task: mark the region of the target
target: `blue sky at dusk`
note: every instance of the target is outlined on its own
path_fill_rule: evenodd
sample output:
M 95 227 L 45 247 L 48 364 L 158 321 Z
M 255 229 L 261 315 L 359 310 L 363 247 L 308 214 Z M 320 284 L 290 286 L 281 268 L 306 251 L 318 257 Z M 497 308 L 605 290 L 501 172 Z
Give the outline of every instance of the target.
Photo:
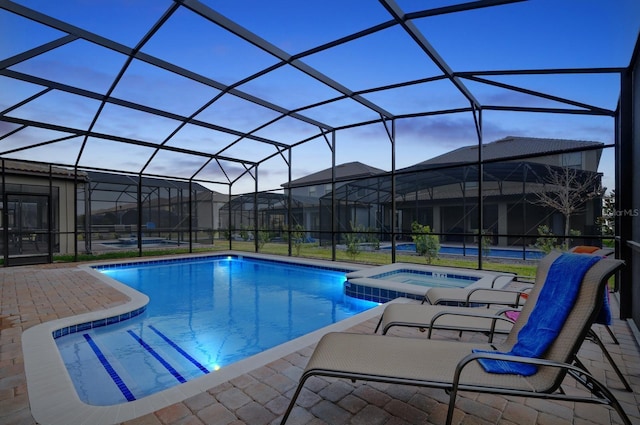
M 32 100 L 5 113 L 9 117 L 61 126 L 53 129 L 31 127 L 18 131 L 20 124 L 0 120 L 0 156 L 104 169 L 201 179 L 214 182 L 234 181 L 235 194 L 256 188 L 245 166 L 235 160 L 263 161 L 258 168 L 258 190 L 278 189 L 288 178 L 288 153 L 260 140 L 275 141 L 291 148 L 293 180 L 331 166 L 330 136 L 325 139 L 314 122 L 336 127 L 379 120 L 380 114 L 363 104 L 341 96 L 340 90 L 354 92 L 438 76 L 443 73 L 399 24 L 335 47 L 305 54 L 319 46 L 390 21 L 392 17 L 380 2 L 371 0 L 185 1 L 144 44 L 138 45 L 152 27 L 174 3 L 167 0 L 1 0 L 0 5 L 0 60 L 5 64 L 0 75 L 0 110 L 5 110 L 37 94 Z M 636 0 L 532 0 L 500 6 L 415 19 L 412 23 L 453 71 L 627 67 L 640 29 L 640 3 Z M 486 143 L 507 136 L 561 138 L 614 143 L 614 121 L 611 117 L 492 111 L 482 111 L 483 139 Z M 409 166 L 459 147 L 478 143 L 472 115 L 468 112 L 396 120 L 396 169 Z M 620 90 L 618 74 L 588 74 L 487 76 L 483 78 L 614 111 Z M 446 79 L 401 88 L 362 93 L 362 98 L 395 116 L 468 107 L 470 102 Z M 336 164 L 357 161 L 385 170 L 391 170 L 391 143 L 383 125 L 376 122 L 336 132 Z M 481 105 L 580 108 L 468 80 L 461 79 Z M 15 56 L 65 36 L 64 22 L 82 36 L 43 54 L 18 61 Z M 267 42 L 271 54 L 196 13 L 201 7 L 230 26 Z M 220 90 L 226 86 L 264 100 L 284 111 L 297 111 L 311 122 L 303 122 Z M 405 13 L 462 3 L 442 0 L 395 0 L 398 7 Z M 20 80 L 22 74 L 76 87 L 93 95 L 86 97 L 60 89 L 41 93 L 45 85 Z M 145 142 L 136 146 L 97 137 L 75 136 L 64 128 L 87 130 Z M 613 153 L 607 148 L 600 163 L 608 187 L 613 188 Z M 287 64 L 248 81 L 243 81 L 281 62 L 273 53 L 286 57 L 303 54 L 301 63 Z M 52 28 L 19 15 L 22 6 L 51 17 Z M 196 78 L 177 75 L 146 61 L 146 57 L 190 71 Z M 125 107 L 128 102 L 168 112 L 162 117 Z M 139 46 L 141 54 L 125 67 L 128 57 L 116 50 Z M 309 65 L 334 85 L 329 87 L 300 69 Z M 104 108 L 94 94 L 105 95 L 124 69 Z M 220 160 L 208 163 L 190 150 L 220 155 Z M 102 37 L 97 44 L 82 38 L 83 31 Z M 190 117 L 206 126 L 189 123 L 181 127 L 179 117 Z M 224 184 L 206 183 L 208 187 L 226 193 Z M 161 143 L 180 149 L 155 152 Z M 305 108 L 330 99 L 338 99 L 325 105 Z M 249 131 L 252 137 L 238 137 Z

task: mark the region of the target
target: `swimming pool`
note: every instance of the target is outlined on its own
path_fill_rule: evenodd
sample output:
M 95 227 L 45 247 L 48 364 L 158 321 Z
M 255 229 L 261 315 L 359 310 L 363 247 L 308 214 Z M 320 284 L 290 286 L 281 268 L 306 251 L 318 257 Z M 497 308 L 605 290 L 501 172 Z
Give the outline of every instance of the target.
M 99 244 L 109 248 L 138 248 L 138 239 L 134 236 L 130 236 L 132 237 L 119 238 L 113 241 L 104 241 Z M 158 247 L 173 246 L 179 245 L 178 241 L 175 241 L 160 237 L 143 237 L 141 240 L 141 244 L 146 248 Z
M 503 258 L 522 259 L 524 254 L 526 260 L 534 260 L 541 259 L 545 255 L 542 251 L 531 249 L 521 250 L 523 249 L 490 247 L 487 257 Z M 477 256 L 478 255 L 478 251 L 477 247 L 472 247 L 452 246 L 442 245 L 439 250 L 439 254 Z M 397 251 L 416 252 L 416 248 L 414 243 L 399 243 L 395 245 Z M 391 246 L 380 247 L 381 250 L 390 250 Z
M 56 343 L 80 399 L 87 404 L 104 406 L 133 401 L 222 369 L 241 360 L 374 307 L 376 303 L 351 298 L 344 295 L 343 286 L 347 270 L 297 265 L 289 262 L 232 256 L 217 256 L 201 258 L 117 265 L 97 268 L 100 272 L 147 295 L 150 300 L 148 305 L 137 309 L 127 317 L 120 315 L 56 330 Z

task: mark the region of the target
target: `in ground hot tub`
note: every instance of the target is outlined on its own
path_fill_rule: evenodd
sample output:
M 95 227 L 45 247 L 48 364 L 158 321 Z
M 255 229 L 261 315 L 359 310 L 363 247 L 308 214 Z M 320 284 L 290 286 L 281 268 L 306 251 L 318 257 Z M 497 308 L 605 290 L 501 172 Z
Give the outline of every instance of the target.
M 402 263 L 396 263 L 352 272 L 346 274 L 345 294 L 352 297 L 381 303 L 385 303 L 399 297 L 421 300 L 429 287 L 464 288 L 489 287 L 502 288 L 513 280 L 514 275 L 501 272 L 495 272 Z

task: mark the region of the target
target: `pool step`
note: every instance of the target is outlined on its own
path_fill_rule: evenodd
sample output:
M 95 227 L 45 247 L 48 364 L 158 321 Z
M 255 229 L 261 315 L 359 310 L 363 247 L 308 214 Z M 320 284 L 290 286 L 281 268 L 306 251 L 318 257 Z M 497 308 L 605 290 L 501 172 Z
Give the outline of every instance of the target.
M 103 385 L 107 400 L 105 404 L 114 404 L 113 398 L 119 399 L 115 403 L 135 400 L 166 388 L 185 382 L 194 377 L 209 373 L 208 368 L 178 344 L 170 339 L 160 330 L 152 325 L 134 329 L 125 329 L 116 333 L 95 334 L 83 333 L 85 344 L 77 344 L 76 350 L 90 351 L 91 354 L 86 353 L 81 356 L 95 363 L 96 376 L 87 377 L 86 385 Z M 93 401 L 98 404 L 104 404 L 105 400 Z

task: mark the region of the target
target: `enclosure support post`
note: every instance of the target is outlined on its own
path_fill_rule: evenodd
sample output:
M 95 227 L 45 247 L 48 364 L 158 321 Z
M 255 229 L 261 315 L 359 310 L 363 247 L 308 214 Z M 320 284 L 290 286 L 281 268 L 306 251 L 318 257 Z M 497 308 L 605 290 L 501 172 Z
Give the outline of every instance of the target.
M 476 117 L 476 124 L 479 148 L 478 149 L 478 233 L 477 237 L 478 267 L 479 271 L 483 269 L 483 258 L 484 252 L 483 248 L 484 244 L 484 213 L 483 190 L 483 144 L 482 121 L 482 109 L 477 109 L 477 117 L 474 110 L 474 117 Z
M 73 231 L 74 239 L 73 245 L 74 249 L 74 261 L 78 261 L 78 240 L 77 227 L 78 195 L 78 171 L 77 166 L 74 166 L 74 185 L 74 216 L 73 223 L 74 227 Z M 84 228 L 86 229 L 88 223 L 90 218 L 86 213 L 86 204 L 87 200 L 85 195 L 85 223 Z M 88 237 L 85 231 L 85 254 L 87 250 Z
M 292 204 L 292 189 L 291 185 L 292 177 L 292 150 L 290 147 L 288 150 L 288 177 L 287 210 L 287 229 L 286 227 L 288 246 L 288 256 L 292 257 L 292 225 L 293 221 Z
M 49 195 L 47 205 L 47 235 L 48 241 L 47 246 L 48 254 L 47 259 L 48 263 L 53 263 L 53 216 L 54 218 L 53 209 L 53 166 L 49 164 L 48 176 L 49 184 L 48 190 Z M 73 220 L 74 226 L 73 232 L 74 236 L 74 242 L 77 243 L 77 228 L 75 219 Z M 78 192 L 74 189 L 74 217 L 76 216 L 75 212 L 77 209 L 75 201 Z
M 254 218 L 253 216 L 254 228 L 254 251 L 257 253 L 259 250 L 259 246 L 258 235 L 259 231 L 258 202 L 258 166 L 256 163 L 255 167 L 254 186 L 254 193 L 253 212 Z
M 391 190 L 392 202 L 391 227 L 392 225 L 391 234 L 392 251 L 391 258 L 391 262 L 396 263 L 396 239 L 397 215 L 396 192 L 396 156 L 395 133 L 395 120 L 391 120 L 391 132 L 390 136 L 391 148 Z
M 228 197 L 229 200 L 228 205 L 229 215 L 228 230 L 229 228 L 228 237 L 228 245 L 230 250 L 232 250 L 232 236 L 233 230 L 232 221 L 235 223 L 234 217 L 232 215 L 232 184 L 229 184 Z
M 332 131 L 331 149 L 332 159 L 331 182 L 332 189 L 331 200 L 331 207 L 332 229 L 331 233 L 332 237 L 332 261 L 336 261 L 336 246 L 337 242 L 336 227 L 337 222 L 336 215 L 336 198 L 335 194 L 336 184 L 336 175 L 335 171 L 336 163 L 336 136 L 335 131 Z
M 90 181 L 88 177 L 83 184 L 84 198 L 84 210 L 85 218 L 84 222 L 85 240 L 85 247 L 84 254 L 91 254 L 93 250 L 92 249 L 92 217 Z M 76 193 L 77 191 L 77 168 L 76 170 L 76 174 L 74 178 Z M 77 200 L 77 192 L 76 194 L 76 202 Z M 77 244 L 76 249 L 77 251 Z
M 189 183 L 189 197 L 188 212 L 189 218 L 188 216 L 189 246 L 189 253 L 193 253 L 193 207 L 192 202 L 193 204 L 193 194 L 192 181 L 190 178 Z M 196 199 L 197 201 L 197 196 Z
M 633 97 L 634 93 L 633 74 L 630 70 L 621 74 L 620 102 L 618 106 L 618 114 L 616 145 L 616 205 L 616 212 L 631 212 L 631 214 L 616 214 L 615 223 L 615 233 L 618 251 L 618 256 L 628 264 L 632 266 L 634 257 L 638 258 L 638 253 L 632 252 L 639 249 L 633 238 L 633 213 L 637 211 L 634 207 L 634 197 L 633 192 L 638 183 L 633 180 L 625 181 L 630 176 L 635 176 L 634 170 L 636 158 L 633 153 Z M 633 267 L 623 267 L 619 274 L 620 282 L 620 319 L 632 318 L 634 297 L 638 300 L 639 296 L 633 294 Z M 640 91 L 636 88 L 636 97 Z
M 142 174 L 138 174 L 137 197 L 137 217 L 137 239 L 139 256 L 142 257 Z
M 0 230 L 2 230 L 4 251 L 3 255 L 4 259 L 4 266 L 7 267 L 8 265 L 9 253 L 9 246 L 8 217 L 8 201 L 6 193 L 6 177 L 5 160 L 1 158 L 2 174 L 2 204 L 2 226 Z

